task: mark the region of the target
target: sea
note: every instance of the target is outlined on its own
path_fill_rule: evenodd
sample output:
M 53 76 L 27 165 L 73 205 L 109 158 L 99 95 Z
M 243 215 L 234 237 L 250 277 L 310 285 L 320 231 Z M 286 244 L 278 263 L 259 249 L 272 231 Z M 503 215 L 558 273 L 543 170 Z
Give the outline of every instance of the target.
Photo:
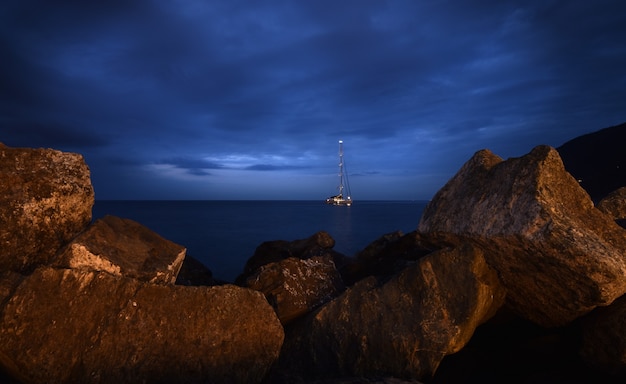
M 281 240 L 290 241 L 307 238 L 319 231 L 327 231 L 335 240 L 334 250 L 351 257 L 382 235 L 399 230 L 406 234 L 416 229 L 423 211 L 428 201 L 423 200 L 407 201 L 357 201 L 351 206 L 330 206 L 321 201 L 283 201 L 273 200 L 251 201 L 230 200 L 226 201 L 205 200 L 201 201 L 164 201 L 146 200 L 142 201 L 96 200 L 93 210 L 93 220 L 109 215 L 131 219 L 140 223 L 163 237 L 187 248 L 187 255 L 194 257 L 211 270 L 215 278 L 232 282 L 242 272 L 246 262 L 254 253 L 257 246 L 266 241 Z

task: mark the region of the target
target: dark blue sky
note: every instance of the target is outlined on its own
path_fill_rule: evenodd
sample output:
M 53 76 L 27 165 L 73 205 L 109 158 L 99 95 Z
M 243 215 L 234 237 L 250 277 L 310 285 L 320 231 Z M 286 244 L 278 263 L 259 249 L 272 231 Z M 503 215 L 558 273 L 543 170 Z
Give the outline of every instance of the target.
M 400 0 L 310 1 L 162 0 L 54 1 L 4 0 L 0 6 L 0 141 L 10 146 L 54 148 L 83 154 L 91 169 L 97 199 L 321 199 L 337 192 L 337 140 L 344 140 L 345 158 L 354 199 L 429 199 L 475 151 L 487 148 L 504 158 L 523 155 L 539 144 L 558 146 L 575 137 L 626 121 L 626 2 L 597 0 L 537 1 L 470 1 Z

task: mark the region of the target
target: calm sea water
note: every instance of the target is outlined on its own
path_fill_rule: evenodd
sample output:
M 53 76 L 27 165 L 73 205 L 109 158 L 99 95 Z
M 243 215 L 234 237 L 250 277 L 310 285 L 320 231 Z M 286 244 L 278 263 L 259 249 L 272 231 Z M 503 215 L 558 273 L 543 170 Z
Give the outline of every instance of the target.
M 330 206 L 318 201 L 96 201 L 93 211 L 94 220 L 108 214 L 135 220 L 166 238 L 186 247 L 188 255 L 195 257 L 208 267 L 216 278 L 232 281 L 241 273 L 246 262 L 261 242 L 275 240 L 293 240 L 306 238 L 321 230 L 327 231 L 336 241 L 335 250 L 350 257 L 383 234 L 399 230 L 405 233 L 415 230 L 427 201 L 358 201 L 352 207 Z

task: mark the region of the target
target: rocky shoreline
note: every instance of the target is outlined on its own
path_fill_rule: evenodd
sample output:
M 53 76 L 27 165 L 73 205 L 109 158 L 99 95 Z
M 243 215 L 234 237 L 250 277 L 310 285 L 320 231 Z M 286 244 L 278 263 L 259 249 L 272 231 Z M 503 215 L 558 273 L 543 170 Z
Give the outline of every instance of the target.
M 619 225 L 626 217 L 626 191 L 620 188 L 595 205 L 580 184 L 567 172 L 556 149 L 540 145 L 525 156 L 504 160 L 487 150 L 478 151 L 432 199 L 411 233 L 386 233 L 356 255 L 348 257 L 333 250 L 334 240 L 324 231 L 302 240 L 261 243 L 235 282 L 214 282 L 208 269 L 185 255 L 185 249 L 129 219 L 110 216 L 92 222 L 94 195 L 88 167 L 81 155 L 46 149 L 11 148 L 0 144 L 0 368 L 7 382 L 40 383 L 68 382 L 301 383 L 454 383 L 486 381 L 515 382 L 624 382 L 626 369 L 626 231 Z

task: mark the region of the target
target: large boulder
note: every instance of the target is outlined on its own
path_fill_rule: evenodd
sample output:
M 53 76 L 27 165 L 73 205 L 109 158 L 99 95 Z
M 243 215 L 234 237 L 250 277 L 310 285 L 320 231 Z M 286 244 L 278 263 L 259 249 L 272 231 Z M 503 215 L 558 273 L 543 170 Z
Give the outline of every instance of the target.
M 59 254 L 55 265 L 66 268 L 94 270 L 107 272 L 116 275 L 120 275 L 159 284 L 172 284 L 176 281 L 178 273 L 185 258 L 186 249 L 182 246 L 165 239 L 144 226 L 132 220 L 108 215 L 96 221 L 67 245 Z
M 270 263 L 262 266 L 253 274 L 246 279 L 244 286 L 263 292 L 276 311 L 281 323 L 286 324 L 338 296 L 344 289 L 344 284 L 330 254 L 320 256 L 316 256 L 306 259 L 291 257 L 278 262 Z
M 100 272 L 42 267 L 24 280 L 17 288 L 3 309 L 0 320 L 0 362 L 5 370 L 24 382 L 36 383 L 85 382 L 105 383 L 118 382 L 175 382 L 196 383 L 213 382 L 246 383 L 260 382 L 278 356 L 284 337 L 283 329 L 274 311 L 260 292 L 231 285 L 212 287 L 190 287 L 153 284 Z
M 547 146 L 538 146 L 525 156 L 504 161 L 486 149 L 477 152 L 433 198 L 424 211 L 417 230 L 423 233 L 446 232 L 469 238 L 486 248 L 485 256 L 491 266 L 497 270 L 508 292 L 508 303 L 516 313 L 542 326 L 563 325 L 601 305 L 607 305 L 626 292 L 626 233 L 612 219 L 595 208 L 589 196 L 566 170 L 556 150 Z
M 21 272 L 31 272 L 36 266 L 49 263 L 59 248 L 87 227 L 91 220 L 94 201 L 94 193 L 90 179 L 90 172 L 81 155 L 48 149 L 10 148 L 0 143 L 0 244 L 0 269 Z
M 470 245 L 436 251 L 413 264 L 386 282 L 381 282 L 374 277 L 364 278 L 337 298 L 288 328 L 277 372 L 285 376 L 302 374 L 312 377 L 369 377 L 394 376 L 400 378 L 423 379 L 431 377 L 444 356 L 457 352 L 468 342 L 476 327 L 492 316 L 503 303 L 505 294 L 495 271 L 487 265 L 479 248 Z

